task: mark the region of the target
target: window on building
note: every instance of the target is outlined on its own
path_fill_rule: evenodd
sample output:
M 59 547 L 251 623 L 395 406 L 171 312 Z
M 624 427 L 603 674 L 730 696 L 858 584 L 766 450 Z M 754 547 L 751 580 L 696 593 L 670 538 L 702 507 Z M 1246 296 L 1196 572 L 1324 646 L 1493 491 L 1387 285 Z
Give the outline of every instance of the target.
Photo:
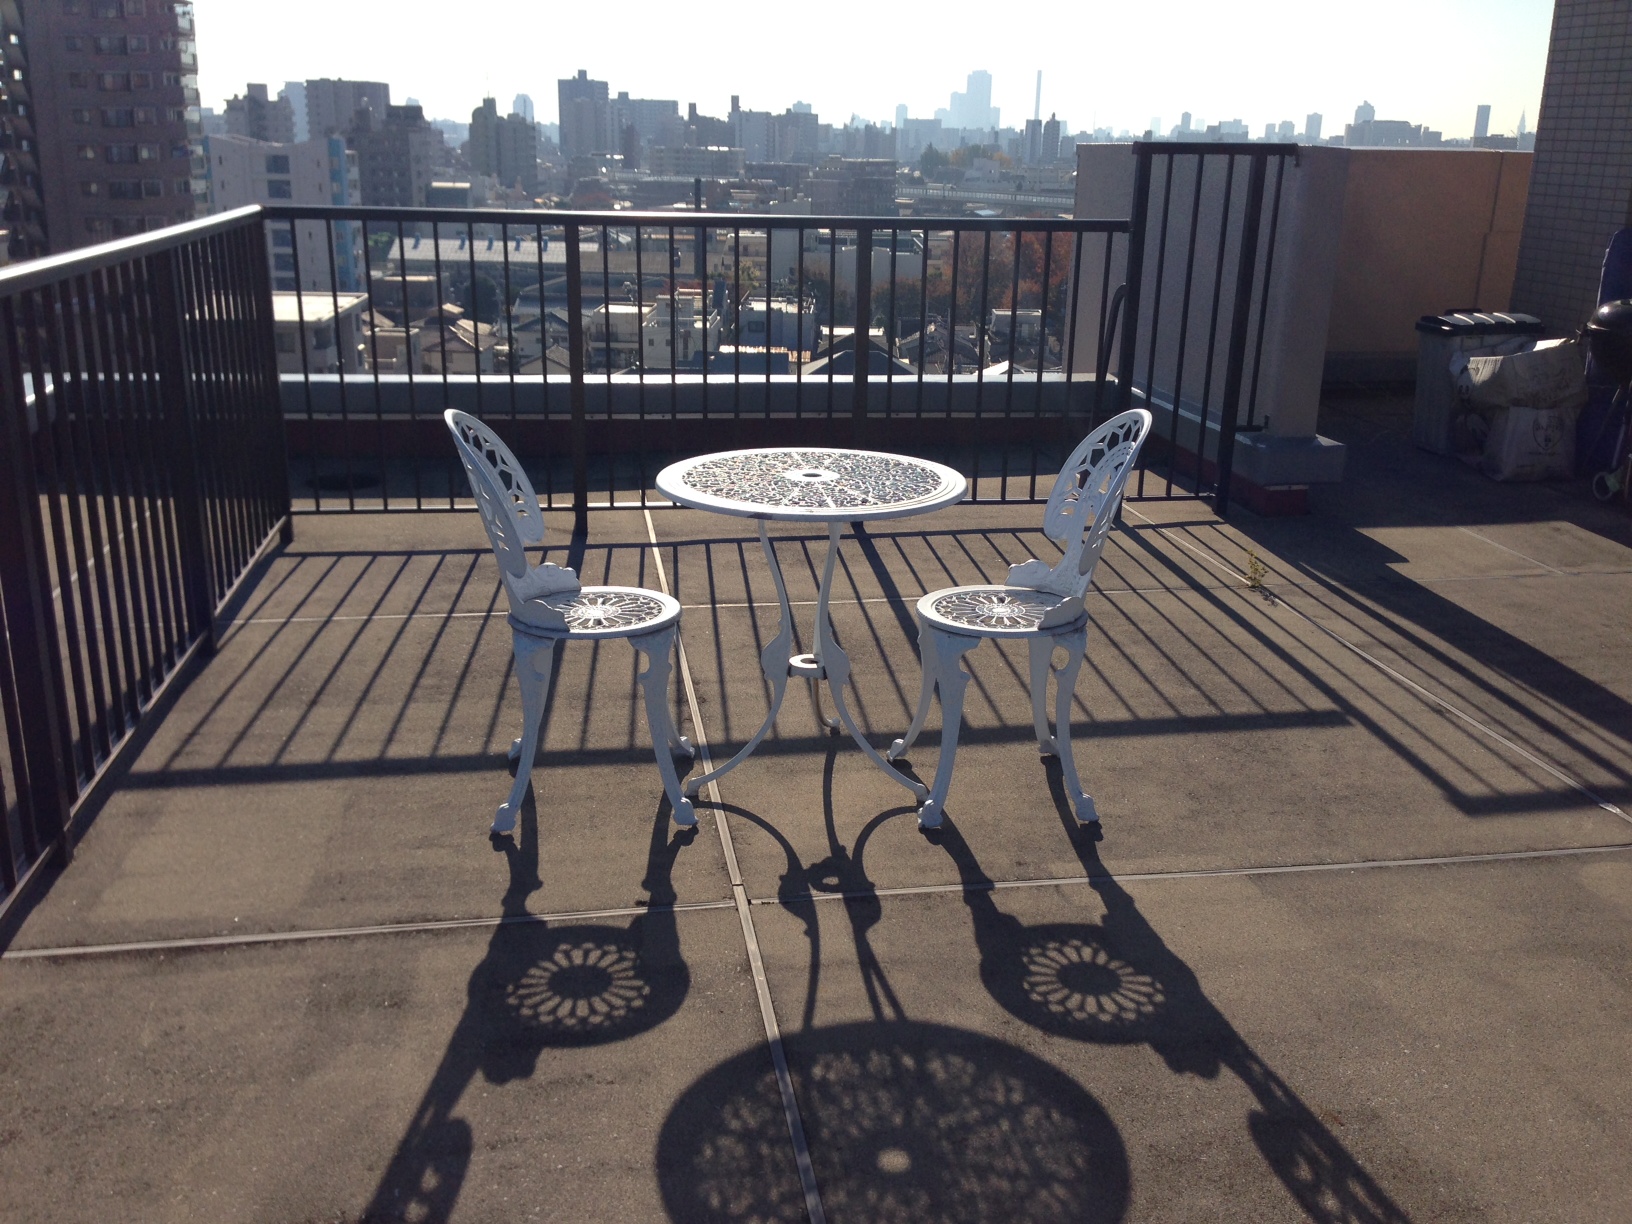
M 84 37 L 76 35 L 70 35 L 65 38 L 66 50 L 70 52 L 80 52 L 85 49 L 86 41 Z
M 138 146 L 130 144 L 115 144 L 106 146 L 106 160 L 111 163 L 118 164 L 134 164 L 138 159 Z
M 292 185 L 291 180 L 283 179 L 267 179 L 267 194 L 269 199 L 292 199 Z
M 125 36 L 99 36 L 93 39 L 94 50 L 100 54 L 125 54 L 127 49 Z
M 99 18 L 110 19 L 115 19 L 124 15 L 124 6 L 116 0 L 96 0 L 92 7 L 92 15 Z
M 134 125 L 134 111 L 130 108 L 102 108 L 101 117 L 103 126 L 114 127 L 129 127 Z
M 68 15 L 78 15 L 82 13 L 84 8 L 83 0 L 63 0 L 62 7 L 63 12 Z
M 104 91 L 129 91 L 131 87 L 131 77 L 129 73 L 123 72 L 106 72 L 98 74 L 98 88 Z
M 112 219 L 113 234 L 120 236 L 142 233 L 145 228 L 145 218 L 140 216 L 132 217 L 117 217 Z
M 81 194 L 88 197 L 95 197 L 101 195 L 101 184 L 93 180 L 80 182 L 80 188 Z
M 185 197 L 192 195 L 193 185 L 192 180 L 184 178 L 175 180 L 174 187 L 176 196 Z
M 142 193 L 145 198 L 163 198 L 163 185 L 162 180 L 150 179 L 142 181 Z
M 288 175 L 290 171 L 290 158 L 286 155 L 267 155 L 265 161 L 265 172 L 270 175 Z
M 187 144 L 178 142 L 171 145 L 170 152 L 171 159 L 186 159 L 191 156 L 191 152 L 190 148 Z
M 133 109 L 133 120 L 136 125 L 152 125 L 155 121 L 155 109 L 150 107 L 138 107 Z
M 271 243 L 274 248 L 284 250 L 292 249 L 293 244 L 293 236 L 289 229 L 283 228 L 278 228 L 271 231 Z
M 149 38 L 145 35 L 133 35 L 126 38 L 127 52 L 132 53 L 146 53 L 149 49 Z
M 294 354 L 298 352 L 295 334 L 291 331 L 278 331 L 275 335 L 275 347 L 278 352 L 288 354 Z M 294 288 L 291 283 L 288 288 Z
M 312 346 L 317 349 L 325 349 L 334 345 L 333 329 L 325 326 L 314 328 L 312 332 Z
M 124 16 L 141 16 L 145 15 L 145 0 L 125 0 L 123 7 Z
M 106 194 L 110 199 L 127 200 L 134 200 L 142 198 L 141 183 L 135 180 L 116 180 L 106 183 Z
M 162 82 L 165 87 L 178 87 L 182 85 L 181 74 L 173 72 L 166 72 L 162 74 Z
M 108 218 L 96 217 L 88 217 L 84 222 L 87 233 L 100 237 L 107 236 L 112 229 Z
M 94 161 L 99 159 L 100 154 L 96 145 L 80 145 L 76 147 L 76 157 L 82 160 Z
M 95 112 L 87 108 L 76 108 L 71 111 L 71 121 L 77 124 L 87 125 L 93 123 L 95 119 Z
M 137 71 L 130 74 L 132 89 L 151 89 L 153 85 L 153 73 L 144 71 Z
M 289 253 L 275 252 L 273 256 L 273 265 L 275 270 L 281 272 L 295 272 L 295 264 L 293 255 Z
M 90 88 L 91 74 L 83 71 L 71 71 L 66 74 L 67 85 L 71 88 Z

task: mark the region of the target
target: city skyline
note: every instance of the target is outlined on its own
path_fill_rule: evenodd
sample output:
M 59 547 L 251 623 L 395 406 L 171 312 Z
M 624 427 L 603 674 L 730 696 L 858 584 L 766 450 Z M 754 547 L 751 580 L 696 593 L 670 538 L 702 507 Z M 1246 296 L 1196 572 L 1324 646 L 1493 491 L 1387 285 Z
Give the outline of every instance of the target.
M 876 46 L 862 48 L 730 0 L 721 0 L 706 23 L 672 23 L 670 9 L 632 0 L 627 40 L 609 40 L 600 29 L 561 32 L 535 9 L 486 5 L 475 20 L 447 25 L 425 0 L 404 0 L 392 10 L 401 19 L 381 23 L 372 9 L 287 0 L 284 20 L 268 25 L 236 6 L 204 0 L 198 6 L 201 94 L 214 108 L 253 80 L 279 88 L 285 80 L 330 76 L 391 80 L 394 91 L 420 99 L 428 116 L 463 120 L 484 96 L 533 95 L 541 122 L 555 122 L 553 82 L 582 68 L 632 95 L 694 101 L 704 113 L 725 114 L 733 92 L 748 106 L 779 112 L 801 100 L 835 124 L 857 114 L 887 124 L 903 102 L 912 118 L 931 118 L 974 69 L 990 71 L 1004 126 L 1019 127 L 1033 114 L 1036 71 L 1043 71 L 1042 114 L 1057 113 L 1075 132 L 1099 127 L 1141 133 L 1154 117 L 1170 128 L 1186 110 L 1211 122 L 1240 118 L 1250 129 L 1320 111 L 1332 131 L 1368 99 L 1380 118 L 1407 119 L 1460 138 L 1472 133 L 1476 105 L 1490 104 L 1492 133 L 1513 132 L 1523 112 L 1535 126 L 1552 9 L 1548 0 L 1446 0 L 1429 7 L 1388 0 L 1371 5 L 1362 24 L 1322 8 L 1265 0 L 1228 10 L 1182 0 L 1134 9 L 1090 5 L 1050 19 L 1048 38 L 999 40 L 968 37 L 992 11 L 958 0 L 906 40 L 896 25 L 879 25 Z M 421 35 L 437 28 L 437 60 L 425 60 Z M 1313 53 L 1320 47 L 1343 47 L 1341 61 Z M 662 39 L 644 37 L 659 22 L 670 24 Z M 801 38 L 824 40 L 809 55 Z M 850 62 L 841 64 L 828 47 L 844 49 Z M 1109 43 L 1120 49 L 1112 56 L 1095 51 Z M 495 22 L 509 34 L 494 40 Z

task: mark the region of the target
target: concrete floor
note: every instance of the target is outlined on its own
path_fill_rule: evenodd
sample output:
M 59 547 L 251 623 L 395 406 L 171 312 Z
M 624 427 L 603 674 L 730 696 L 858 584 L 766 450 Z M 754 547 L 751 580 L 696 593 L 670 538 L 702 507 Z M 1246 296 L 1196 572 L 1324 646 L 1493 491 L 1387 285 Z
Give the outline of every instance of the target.
M 1335 401 L 1325 428 L 1352 444 L 1350 478 L 1303 520 L 1216 519 L 1197 501 L 1131 503 L 1098 571 L 1088 658 L 1075 693 L 1079 762 L 1104 818 L 1102 841 L 1073 827 L 1055 766 L 1036 755 L 1019 652 L 988 643 L 972 656 L 966 735 L 942 833 L 918 832 L 907 792 L 818 725 L 797 689 L 760 754 L 724 780 L 693 835 L 669 821 L 623 643 L 566 650 L 533 794 L 515 837 L 484 832 L 508 781 L 503 753 L 520 719 L 492 561 L 474 514 L 305 516 L 237 614 L 216 657 L 183 693 L 0 962 L 0 1218 L 20 1220 L 803 1220 L 814 1194 L 829 1221 L 1604 1220 L 1632 1219 L 1632 959 L 1632 542 L 1627 519 L 1563 488 L 1505 488 L 1408 448 L 1387 408 Z M 682 634 L 695 704 L 676 686 L 681 724 L 719 760 L 754 732 L 765 706 L 756 653 L 776 630 L 769 575 L 744 522 L 669 509 L 595 513 L 581 563 L 586 580 L 670 586 L 686 606 Z M 856 666 L 855 708 L 878 745 L 906 726 L 918 686 L 911 601 L 932 586 L 999 578 L 1010 562 L 1048 553 L 1035 507 L 964 507 L 848 537 L 835 622 Z M 795 601 L 812 601 L 823 540 L 792 528 L 774 533 Z M 909 761 L 926 780 L 935 766 L 936 718 Z

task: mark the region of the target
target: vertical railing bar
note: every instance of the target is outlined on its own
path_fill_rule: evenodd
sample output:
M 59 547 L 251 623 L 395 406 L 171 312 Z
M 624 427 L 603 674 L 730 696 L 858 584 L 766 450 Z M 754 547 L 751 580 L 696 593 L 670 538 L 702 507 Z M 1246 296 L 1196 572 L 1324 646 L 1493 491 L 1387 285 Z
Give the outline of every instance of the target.
M 549 359 L 549 336 L 543 253 L 546 241 L 542 222 L 535 222 L 535 259 L 537 280 L 539 344 L 541 349 L 542 409 L 544 416 L 544 437 L 554 438 Z M 553 510 L 555 503 L 554 488 L 555 457 L 552 451 L 547 457 L 543 470 L 545 486 L 545 505 Z
M 338 283 L 332 219 L 325 218 L 324 222 L 332 308 L 332 334 L 336 357 L 336 367 L 341 424 L 341 445 L 344 457 L 348 510 L 356 510 L 356 479 L 354 474 L 346 373 L 347 357 L 341 348 L 341 319 L 338 298 Z
M 248 309 L 248 342 L 259 400 L 259 432 L 266 457 L 275 457 L 276 463 L 261 463 L 265 523 L 262 537 L 281 521 L 280 536 L 285 544 L 293 541 L 287 436 L 276 360 L 270 274 L 265 256 L 265 236 L 251 224 L 244 228 L 245 301 Z
M 588 488 L 584 381 L 586 358 L 582 308 L 582 272 L 580 242 L 581 232 L 577 221 L 568 221 L 564 228 L 564 240 L 566 244 L 566 286 L 568 315 L 571 406 L 571 448 L 573 468 L 573 505 L 576 531 L 587 531 Z
M 290 235 L 291 257 L 294 274 L 294 292 L 297 328 L 296 345 L 300 358 L 308 434 L 313 440 L 317 436 L 304 312 L 304 290 L 300 256 L 297 221 L 292 218 L 288 222 Z M 311 479 L 314 511 L 322 511 L 322 484 L 318 470 L 320 448 L 313 444 L 311 461 L 312 468 Z
M 190 453 L 196 458 L 189 471 L 181 471 L 183 489 L 190 485 L 194 494 L 207 583 L 201 596 L 194 587 L 190 592 L 196 600 L 194 628 L 203 623 L 203 607 L 214 608 L 214 591 L 224 589 L 233 544 L 227 491 L 219 486 L 213 469 L 207 473 L 196 457 L 216 453 L 221 435 L 211 388 L 223 365 L 214 348 L 214 330 L 202 265 L 193 249 L 177 248 L 164 265 L 170 272 L 165 282 L 174 293 L 174 308 L 154 334 L 168 336 L 172 327 L 181 362 L 176 371 L 181 384 L 183 401 L 191 406 L 179 425 L 170 424 L 171 430 L 188 434 L 188 449 L 169 455 L 175 471 L 177 454 Z M 191 517 L 195 511 L 178 498 L 176 510 Z M 189 312 L 193 315 L 194 328 L 187 328 Z M 199 446 L 201 436 L 206 436 L 206 445 Z M 184 532 L 192 529 L 184 519 Z
M 614 364 L 613 359 L 613 314 L 611 308 L 609 263 L 611 248 L 610 226 L 603 224 L 601 228 L 601 257 L 602 267 L 605 348 L 607 362 L 604 381 L 605 393 L 605 413 L 601 427 L 610 435 L 612 410 Z M 615 480 L 616 450 L 608 445 L 604 450 L 606 463 L 608 503 L 615 502 Z
M 360 221 L 368 319 L 370 371 L 374 393 L 376 440 L 380 464 L 381 510 L 390 510 L 387 464 L 387 436 L 384 423 L 383 400 L 378 344 L 378 325 L 381 317 L 375 303 L 368 223 L 366 218 Z M 403 330 L 405 354 L 408 348 L 408 329 L 405 322 Z
M 772 289 L 774 277 L 772 256 L 776 231 L 768 221 L 764 231 L 766 245 L 765 264 L 765 295 L 764 376 L 764 419 L 769 420 L 771 416 L 772 392 L 771 358 L 772 348 Z
M 733 406 L 734 436 L 740 445 L 741 393 L 741 354 L 742 347 L 741 324 L 741 225 L 733 227 L 732 282 L 733 384 Z
M 874 229 L 870 222 L 858 221 L 856 227 L 855 317 L 854 350 L 855 365 L 851 417 L 851 438 L 853 446 L 861 444 L 870 429 L 867 421 L 871 356 L 870 330 L 871 314 L 871 281 Z
M 234 576 L 253 551 L 242 465 L 222 462 L 222 456 L 242 443 L 234 406 L 235 377 L 231 357 L 233 331 L 227 312 L 225 234 L 209 236 L 191 250 L 179 248 L 177 253 L 192 270 L 191 279 L 196 332 L 196 356 L 190 370 L 196 394 L 194 421 L 208 419 L 212 444 L 206 448 L 197 447 L 198 431 L 194 433 L 195 476 L 204 505 L 209 505 L 207 488 L 215 490 L 212 521 L 218 545 L 214 553 L 215 584 L 209 593 L 212 615 L 218 595 L 230 588 Z M 184 301 L 188 292 L 185 281 L 180 292 Z M 184 312 L 180 321 L 184 328 L 187 320 Z M 338 350 L 338 316 L 335 342 Z
M 988 340 L 989 285 L 991 276 L 991 229 L 983 229 L 980 286 L 980 303 L 975 321 L 977 340 L 977 360 L 974 416 L 977 423 L 972 444 L 977 472 L 982 452 L 980 439 L 984 422 L 984 372 L 989 359 Z M 1002 500 L 1002 483 L 1000 478 L 998 502 Z
M 915 417 L 921 419 L 923 415 L 925 370 L 925 359 L 927 344 L 927 283 L 929 271 L 930 231 L 926 225 L 923 232 L 924 237 L 920 255 L 920 298 L 918 344 L 918 368 L 916 374 L 916 394 Z
M 440 258 L 440 236 L 439 221 L 431 220 L 433 265 L 435 284 L 435 309 L 438 322 L 439 348 L 439 360 L 444 406 L 451 406 L 450 380 L 445 301 L 443 286 L 442 262 Z M 456 501 L 456 476 L 450 465 L 444 464 L 444 473 L 447 479 L 447 509 L 453 509 Z
M 1148 238 L 1148 213 L 1152 152 L 1148 145 L 1135 144 L 1136 171 L 1133 197 L 1130 213 L 1130 232 L 1126 287 L 1122 317 L 1122 343 L 1118 363 L 1117 413 L 1131 407 L 1133 379 L 1137 360 L 1138 323 L 1140 318 L 1144 247 Z M 1139 494 L 1143 496 L 1145 468 L 1141 466 Z
M 469 287 L 471 341 L 475 387 L 475 415 L 480 419 L 485 419 L 485 400 L 481 366 L 483 350 L 479 306 L 479 295 L 476 253 L 477 240 L 474 220 L 466 221 L 467 235 L 467 255 Z
M 1282 192 L 1287 156 L 1283 155 L 1277 158 L 1277 173 L 1269 233 L 1265 250 L 1263 278 L 1259 301 L 1257 335 L 1254 347 L 1252 376 L 1248 400 L 1247 422 L 1250 427 L 1256 424 L 1256 406 L 1262 355 L 1278 229 Z
M 678 393 L 678 366 L 679 360 L 677 306 L 678 256 L 676 227 L 669 225 L 668 230 L 670 357 L 669 361 L 671 389 L 671 414 L 677 421 L 680 415 L 680 399 Z M 707 323 L 706 314 L 702 320 L 704 344 L 706 350 Z
M 1039 451 L 1044 413 L 1044 369 L 1047 357 L 1050 290 L 1052 267 L 1054 228 L 1044 230 L 1039 332 L 1038 337 L 1037 375 L 1035 382 L 1035 414 L 1038 439 L 1032 445 L 1032 464 L 1028 489 L 1028 499 L 1036 501 Z M 1062 416 L 1069 401 L 1069 393 L 1062 402 Z
M 899 228 L 892 226 L 890 230 L 890 281 L 888 314 L 885 332 L 885 339 L 889 349 L 889 358 L 886 368 L 886 398 L 884 416 L 887 421 L 893 414 L 893 385 L 895 378 L 895 367 L 898 331 L 897 312 L 897 279 Z
M 1205 174 L 1205 155 L 1198 154 L 1196 162 L 1196 180 L 1192 198 L 1189 242 L 1186 257 L 1184 286 L 1181 296 L 1180 322 L 1173 393 L 1174 409 L 1176 414 L 1182 402 L 1182 393 L 1186 369 L 1186 356 L 1192 297 L 1192 291 L 1199 232 L 1199 211 Z M 1199 423 L 1196 486 L 1199 495 L 1202 483 L 1201 461 L 1204 450 L 1208 413 L 1207 406 L 1203 402 Z M 1173 454 L 1169 471 L 1177 469 L 1177 455 Z
M 1164 169 L 1164 187 L 1160 217 L 1153 291 L 1151 303 L 1151 321 L 1147 352 L 1146 381 L 1148 402 L 1154 402 L 1156 391 L 1155 369 L 1165 283 L 1165 258 L 1170 222 L 1170 207 L 1176 155 L 1163 153 Z M 1171 498 L 1174 482 L 1174 471 L 1177 466 L 1178 432 L 1181 414 L 1178 404 L 1173 404 L 1168 434 L 1169 462 L 1164 495 Z
M 806 231 L 802 225 L 795 229 L 796 252 L 796 348 L 797 359 L 795 374 L 795 420 L 802 419 L 802 399 L 805 368 L 809 353 L 804 344 L 803 320 L 805 295 L 805 259 L 804 240 Z
M 1210 406 L 1218 327 L 1229 230 L 1230 208 L 1233 197 L 1233 181 L 1236 157 L 1231 153 L 1226 160 L 1226 176 L 1213 287 L 1207 356 L 1204 368 L 1202 408 L 1202 423 L 1203 431 L 1210 416 Z M 1197 496 L 1203 492 L 1205 434 L 1203 432 L 1197 455 Z
M 1019 275 L 1024 233 L 1017 229 L 1012 232 L 1011 267 L 1012 274 L 1009 300 L 1010 316 L 1004 410 L 1005 430 L 1005 442 L 1002 450 L 1001 501 L 1008 502 L 1009 458 L 1012 446 L 1012 422 L 1014 373 L 1016 361 L 1017 321 L 1019 306 Z
M 642 245 L 642 228 L 637 222 L 634 228 L 636 303 L 636 345 L 638 385 L 637 390 L 637 415 L 638 425 L 636 447 L 638 494 L 637 501 L 642 508 L 646 507 L 647 469 L 645 446 L 646 398 L 646 364 L 644 356 L 645 344 L 644 283 Z
M 1262 221 L 1263 199 L 1267 170 L 1267 153 L 1255 152 L 1251 156 L 1251 172 L 1243 217 L 1242 235 L 1235 289 L 1235 302 L 1221 411 L 1217 490 L 1215 498 L 1215 512 L 1222 518 L 1228 511 L 1233 463 L 1233 447 L 1237 429 L 1253 288 L 1252 281 L 1257 261 L 1258 236 Z
M 425 509 L 420 458 L 418 454 L 417 364 L 413 350 L 412 310 L 406 270 L 407 250 L 403 220 L 399 216 L 396 222 L 398 271 L 401 294 L 401 325 L 403 329 L 409 412 L 408 428 L 416 510 Z
M 834 359 L 836 352 L 836 303 L 838 292 L 836 270 L 837 229 L 830 226 L 828 230 L 829 242 L 829 323 L 826 348 L 827 418 L 830 422 L 834 415 Z

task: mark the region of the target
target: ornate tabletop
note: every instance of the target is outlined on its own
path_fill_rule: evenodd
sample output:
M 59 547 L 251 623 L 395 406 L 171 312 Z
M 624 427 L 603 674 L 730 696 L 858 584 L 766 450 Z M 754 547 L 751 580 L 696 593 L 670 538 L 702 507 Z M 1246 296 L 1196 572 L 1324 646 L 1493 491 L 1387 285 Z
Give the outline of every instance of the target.
M 671 464 L 655 480 L 659 492 L 680 505 L 731 515 L 780 520 L 848 521 L 893 518 L 928 512 L 961 501 L 968 487 L 965 478 L 950 467 L 918 458 L 870 451 L 823 448 L 767 448 L 710 454 Z

